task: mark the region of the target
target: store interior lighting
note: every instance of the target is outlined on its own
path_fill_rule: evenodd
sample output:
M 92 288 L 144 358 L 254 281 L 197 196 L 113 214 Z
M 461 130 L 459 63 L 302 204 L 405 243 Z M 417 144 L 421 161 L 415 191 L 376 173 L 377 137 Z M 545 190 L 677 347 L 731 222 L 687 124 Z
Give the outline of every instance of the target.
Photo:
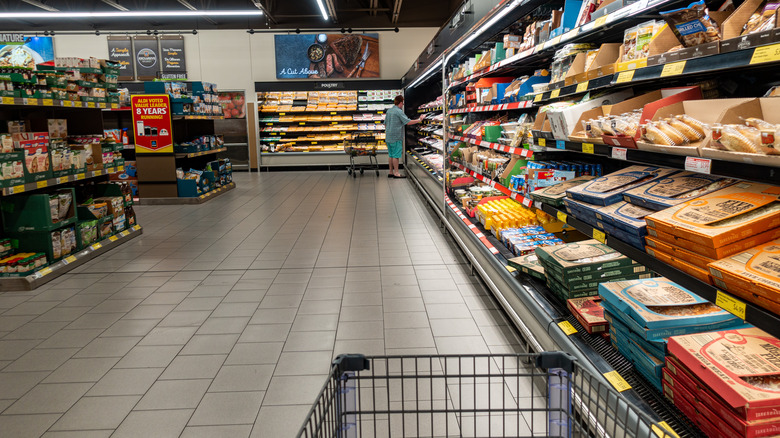
M 0 19 L 65 19 L 70 18 L 79 19 L 102 18 L 122 18 L 145 17 L 228 17 L 255 16 L 262 16 L 264 11 L 258 10 L 196 10 L 194 11 L 121 11 L 97 12 L 0 12 Z
M 322 13 L 324 20 L 328 20 L 328 15 L 322 0 L 317 0 L 317 3 L 321 13 Z

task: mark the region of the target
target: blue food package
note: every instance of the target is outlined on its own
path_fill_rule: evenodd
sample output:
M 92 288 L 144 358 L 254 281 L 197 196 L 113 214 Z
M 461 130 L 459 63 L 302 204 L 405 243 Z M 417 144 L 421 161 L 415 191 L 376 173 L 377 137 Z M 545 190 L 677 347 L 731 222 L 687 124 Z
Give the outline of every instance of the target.
M 626 191 L 623 195 L 624 200 L 632 204 L 656 211 L 665 209 L 734 184 L 738 180 L 694 172 L 683 171 L 663 177 L 642 186 Z
M 573 217 L 599 229 L 604 229 L 604 222 L 600 221 L 596 216 L 596 212 L 600 206 L 592 205 L 569 198 L 564 199 L 564 203 L 568 211 Z
M 624 192 L 648 183 L 658 178 L 666 176 L 677 172 L 677 170 L 656 167 L 638 166 L 631 166 L 619 171 L 600 177 L 581 185 L 573 187 L 567 190 L 567 196 L 577 200 L 591 204 L 605 206 L 621 201 Z
M 620 315 L 621 320 L 627 323 L 629 329 L 647 340 L 658 340 L 667 337 L 730 328 L 743 323 L 737 317 L 671 281 L 662 277 L 650 279 L 631 280 L 603 283 L 599 285 L 599 294 L 602 298 L 602 305 L 616 315 Z
M 595 212 L 596 218 L 628 233 L 633 234 L 640 238 L 647 234 L 646 229 L 646 224 L 644 217 L 655 212 L 652 210 L 622 201 L 618 202 L 599 209 Z

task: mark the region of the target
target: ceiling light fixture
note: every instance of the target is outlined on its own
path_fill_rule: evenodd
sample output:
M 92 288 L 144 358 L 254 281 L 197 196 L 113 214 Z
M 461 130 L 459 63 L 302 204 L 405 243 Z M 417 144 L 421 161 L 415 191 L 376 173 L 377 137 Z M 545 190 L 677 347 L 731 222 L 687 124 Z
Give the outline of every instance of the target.
M 259 10 L 236 10 L 232 11 L 224 10 L 197 10 L 195 11 L 121 11 L 99 12 L 0 12 L 0 19 L 54 19 L 73 18 L 77 19 L 84 18 L 120 18 L 143 17 L 176 17 L 187 16 L 191 17 L 210 16 L 216 16 L 227 17 L 234 16 L 238 17 L 243 16 L 259 16 L 263 15 L 263 11 Z
M 328 15 L 322 0 L 317 0 L 317 3 L 320 10 L 323 16 L 324 20 L 328 20 Z

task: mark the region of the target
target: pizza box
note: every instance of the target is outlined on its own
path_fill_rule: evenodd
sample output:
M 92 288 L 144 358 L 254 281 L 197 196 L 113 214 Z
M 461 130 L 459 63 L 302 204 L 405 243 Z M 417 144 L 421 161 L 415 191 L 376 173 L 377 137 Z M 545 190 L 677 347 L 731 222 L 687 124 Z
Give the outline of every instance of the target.
M 713 284 L 708 271 L 700 268 L 682 260 L 677 259 L 672 255 L 656 249 L 654 248 L 646 248 L 646 252 L 653 257 L 667 264 L 687 273 L 697 279 L 708 284 Z
M 602 222 L 596 218 L 596 213 L 600 206 L 590 204 L 570 198 L 566 198 L 564 202 L 568 212 L 577 219 L 578 219 L 592 226 L 603 229 L 603 222 Z
M 522 272 L 533 277 L 544 280 L 545 278 L 545 270 L 539 262 L 536 254 L 529 254 L 522 256 L 508 259 L 509 265 Z
M 631 360 L 637 370 L 660 391 L 661 390 L 662 372 L 664 364 L 664 361 L 649 353 L 631 338 L 629 338 L 629 350 L 631 354 Z
M 719 259 L 742 252 L 746 250 L 766 242 L 780 238 L 780 227 L 771 229 L 746 239 L 741 240 L 718 248 L 714 248 L 696 243 L 686 239 L 653 228 L 649 226 L 647 228 L 648 235 L 666 243 L 682 248 L 706 257 L 714 259 Z
M 623 198 L 626 202 L 651 210 L 659 211 L 726 187 L 737 182 L 733 179 L 693 172 L 684 171 L 660 178 L 652 182 L 628 191 L 624 193 Z
M 563 202 L 566 197 L 566 190 L 596 178 L 593 176 L 581 176 L 579 177 L 533 191 L 531 194 L 532 199 L 537 200 L 550 205 L 558 207 L 562 206 Z
M 611 343 L 615 349 L 625 357 L 630 359 L 631 353 L 629 349 L 629 339 L 630 337 L 629 330 L 620 320 L 616 318 L 606 309 L 604 315 L 609 325 L 610 339 Z
M 641 335 L 635 332 L 630 332 L 629 335 L 631 341 L 642 347 L 643 350 L 658 359 L 663 361 L 666 356 L 666 343 L 668 338 L 664 338 L 657 340 L 649 341 L 641 337 Z
M 695 391 L 687 387 L 672 376 L 667 369 L 663 369 L 663 394 L 677 406 L 681 402 L 687 403 L 695 413 L 694 417 L 690 419 L 699 426 L 702 431 L 706 433 L 708 437 L 718 437 L 741 438 L 746 436 L 738 432 L 727 422 L 722 418 L 716 415 L 712 409 L 696 397 Z M 701 426 L 702 422 L 706 422 L 704 427 Z
M 589 297 L 598 295 L 598 287 L 584 288 L 574 289 L 570 287 L 563 285 L 557 278 L 553 277 L 548 274 L 547 279 L 547 285 L 564 301 L 572 298 Z
M 717 277 L 713 277 L 713 284 L 720 289 L 721 289 L 744 300 L 764 308 L 776 314 L 780 314 L 780 303 L 776 300 L 770 299 L 762 295 L 756 293 L 756 291 L 743 288 L 733 283 L 727 283 Z
M 646 217 L 648 227 L 682 237 L 692 242 L 714 248 L 718 248 L 745 239 L 750 238 L 766 230 L 780 227 L 780 203 L 777 198 L 780 194 L 780 187 L 770 185 L 741 181 L 736 184 L 658 212 Z
M 605 270 L 570 275 L 564 278 L 561 271 L 551 267 L 548 269 L 550 273 L 557 277 L 562 284 L 566 285 L 592 282 L 615 281 L 618 279 L 622 279 L 627 276 L 650 275 L 650 271 L 644 265 L 630 265 L 628 266 L 618 267 Z
M 644 339 L 655 340 L 666 337 L 711 330 L 728 328 L 742 323 L 737 317 L 706 300 L 663 277 L 658 278 L 602 283 L 599 287 L 599 295 L 603 300 L 604 308 L 612 307 L 617 315 L 625 315 L 624 319 L 628 324 L 630 329 L 641 335 Z
M 646 245 L 645 249 L 649 254 L 651 249 L 655 249 L 671 256 L 678 260 L 684 261 L 703 270 L 709 270 L 708 265 L 716 260 L 668 243 L 662 241 L 652 236 L 645 236 Z
M 604 317 L 604 311 L 600 304 L 601 300 L 597 297 L 583 297 L 581 298 L 575 298 L 567 300 L 567 307 L 588 333 L 593 334 L 608 331 L 609 325 Z
M 753 248 L 742 253 L 719 260 L 709 265 L 709 271 L 712 276 L 721 280 L 726 284 L 731 284 L 754 293 L 775 302 L 780 302 L 780 240 L 773 241 Z
M 634 205 L 623 201 L 618 202 L 601 208 L 596 212 L 596 218 L 604 221 L 615 227 L 620 229 L 628 233 L 641 237 L 646 234 L 646 223 L 643 218 L 654 211 L 643 207 Z
M 611 248 L 593 239 L 554 246 L 537 248 L 535 251 L 541 262 L 559 270 L 565 279 L 574 274 L 603 271 L 613 268 L 634 265 L 634 261 Z
M 604 206 L 619 202 L 622 198 L 624 192 L 631 189 L 648 183 L 658 178 L 678 172 L 676 170 L 656 167 L 640 166 L 631 166 L 621 170 L 595 179 L 586 183 L 567 190 L 567 196 L 577 200 L 592 204 Z
M 669 338 L 668 351 L 700 381 L 723 399 L 727 406 L 737 411 L 743 420 L 765 420 L 771 418 L 780 420 L 780 394 L 775 383 L 780 376 L 780 340 L 756 328 L 741 329 L 692 334 Z

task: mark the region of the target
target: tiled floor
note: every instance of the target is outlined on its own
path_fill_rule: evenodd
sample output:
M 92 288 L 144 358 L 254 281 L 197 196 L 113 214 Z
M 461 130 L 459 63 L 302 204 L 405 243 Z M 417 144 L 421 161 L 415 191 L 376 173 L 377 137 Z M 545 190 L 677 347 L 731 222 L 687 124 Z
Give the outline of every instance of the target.
M 293 437 L 324 382 L 332 357 L 339 353 L 358 352 L 370 355 L 399 354 L 500 353 L 522 350 L 491 298 L 469 274 L 462 255 L 421 201 L 410 182 L 369 175 L 353 179 L 344 172 L 236 174 L 238 188 L 201 206 L 136 206 L 145 234 L 35 291 L 0 294 L 0 435 L 4 437 Z

